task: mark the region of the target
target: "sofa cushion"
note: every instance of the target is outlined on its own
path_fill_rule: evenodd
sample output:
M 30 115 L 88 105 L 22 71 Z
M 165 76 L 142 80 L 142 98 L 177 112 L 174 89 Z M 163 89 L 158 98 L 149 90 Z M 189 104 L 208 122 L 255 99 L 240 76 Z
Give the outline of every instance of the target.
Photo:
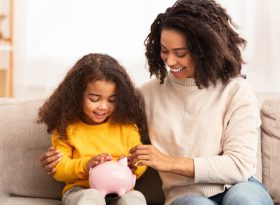
M 39 125 L 35 122 L 37 114 L 38 108 L 44 101 L 40 99 L 36 100 L 16 100 L 2 99 L 0 102 L 0 163 L 1 166 L 0 173 L 1 192 L 8 195 L 17 196 L 38 197 L 42 198 L 59 199 L 61 198 L 61 191 L 64 185 L 56 181 L 45 173 L 41 167 L 39 161 L 40 155 L 46 151 L 50 144 L 50 138 L 46 131 L 44 125 Z
M 1 201 L 0 204 L 3 205 L 62 205 L 61 200 L 47 199 L 37 198 L 21 197 L 13 196 L 7 197 L 1 197 Z
M 264 184 L 266 185 L 275 203 L 280 203 L 280 193 L 279 188 L 280 182 L 280 178 L 275 176 L 280 176 L 280 153 L 279 155 L 280 147 L 280 98 L 273 97 L 275 98 L 270 98 L 265 100 L 262 105 L 261 110 L 261 114 L 262 124 L 261 128 L 262 134 L 262 162 L 263 166 L 262 168 L 263 176 L 262 174 Z

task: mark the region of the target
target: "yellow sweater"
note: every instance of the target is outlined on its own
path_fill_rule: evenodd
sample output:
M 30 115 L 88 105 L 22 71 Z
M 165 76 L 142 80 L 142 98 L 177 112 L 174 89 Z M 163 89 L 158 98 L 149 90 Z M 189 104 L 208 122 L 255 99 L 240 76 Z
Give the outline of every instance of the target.
M 71 125 L 67 129 L 68 138 L 64 140 L 60 139 L 58 134 L 56 131 L 52 136 L 52 144 L 56 149 L 61 151 L 62 155 L 61 161 L 57 164 L 54 178 L 59 181 L 65 182 L 66 185 L 63 190 L 63 193 L 75 186 L 89 187 L 88 178 L 88 173 L 86 166 L 88 160 L 97 155 L 103 153 L 107 153 L 112 154 L 113 160 L 118 160 L 120 156 L 129 154 L 129 150 L 136 145 L 141 143 L 137 127 L 132 125 L 128 125 L 112 124 L 109 119 L 106 123 L 95 125 L 90 125 L 86 124 L 81 121 Z M 137 168 L 136 173 L 137 179 L 146 171 L 146 167 L 142 166 Z

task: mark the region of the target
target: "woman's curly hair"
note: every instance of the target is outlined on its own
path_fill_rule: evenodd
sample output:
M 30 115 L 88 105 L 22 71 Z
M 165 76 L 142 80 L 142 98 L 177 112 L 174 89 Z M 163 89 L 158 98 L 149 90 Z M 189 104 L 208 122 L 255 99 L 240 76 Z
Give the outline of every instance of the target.
M 164 29 L 173 29 L 183 34 L 187 42 L 188 48 L 195 64 L 195 79 L 198 87 L 208 87 L 211 81 L 214 85 L 219 78 L 224 83 L 228 82 L 230 78 L 240 75 L 241 67 L 244 62 L 242 59 L 240 49 L 246 45 L 246 41 L 234 30 L 236 26 L 232 22 L 231 18 L 226 12 L 226 10 L 213 0 L 178 0 L 174 5 L 166 10 L 165 13 L 160 13 L 151 25 L 150 32 L 145 40 L 146 51 L 145 54 L 148 61 L 150 76 L 155 75 L 163 83 L 164 79 L 167 75 L 165 64 L 160 57 L 160 43 L 161 31 Z
M 89 82 L 100 80 L 104 80 L 114 82 L 116 86 L 116 94 L 115 109 L 110 117 L 114 123 L 127 124 L 136 124 L 140 132 L 142 143 L 148 143 L 148 136 L 144 104 L 143 98 L 139 91 L 132 82 L 125 69 L 115 59 L 108 55 L 104 54 L 100 54 L 88 54 L 81 58 L 70 70 L 64 79 L 45 103 L 39 109 L 37 123 L 45 123 L 47 126 L 47 131 L 50 133 L 56 130 L 62 138 L 67 138 L 66 130 L 68 125 L 79 120 L 81 115 L 83 112 L 83 98 L 84 92 Z

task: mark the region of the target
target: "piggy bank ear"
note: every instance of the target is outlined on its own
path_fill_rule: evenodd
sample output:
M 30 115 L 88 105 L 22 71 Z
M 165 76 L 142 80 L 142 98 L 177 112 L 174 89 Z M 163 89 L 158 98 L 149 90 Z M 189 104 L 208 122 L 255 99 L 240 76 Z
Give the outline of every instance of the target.
M 127 157 L 125 157 L 121 159 L 117 162 L 122 166 L 128 166 L 127 163 L 128 165 L 127 161 Z

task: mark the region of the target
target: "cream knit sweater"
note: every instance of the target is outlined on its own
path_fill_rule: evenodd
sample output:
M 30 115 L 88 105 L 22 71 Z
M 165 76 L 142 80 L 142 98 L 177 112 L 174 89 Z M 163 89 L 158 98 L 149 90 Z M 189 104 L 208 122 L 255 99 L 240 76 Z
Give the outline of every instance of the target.
M 248 85 L 245 79 L 241 78 L 236 78 L 224 85 L 220 82 L 208 88 L 199 89 L 196 85 L 194 79 L 190 79 L 178 80 L 170 74 L 166 77 L 164 84 L 160 84 L 158 79 L 151 80 L 141 86 L 141 90 L 144 96 L 151 143 L 162 152 L 171 156 L 186 157 L 194 158 L 195 173 L 195 177 L 191 178 L 171 173 L 163 172 L 159 172 L 163 183 L 163 189 L 166 199 L 166 204 L 170 204 L 176 197 L 187 194 L 202 195 L 207 197 L 212 196 L 224 191 L 225 187 L 227 187 L 238 182 L 245 181 L 256 172 L 258 133 L 260 122 L 256 98 L 253 92 Z

